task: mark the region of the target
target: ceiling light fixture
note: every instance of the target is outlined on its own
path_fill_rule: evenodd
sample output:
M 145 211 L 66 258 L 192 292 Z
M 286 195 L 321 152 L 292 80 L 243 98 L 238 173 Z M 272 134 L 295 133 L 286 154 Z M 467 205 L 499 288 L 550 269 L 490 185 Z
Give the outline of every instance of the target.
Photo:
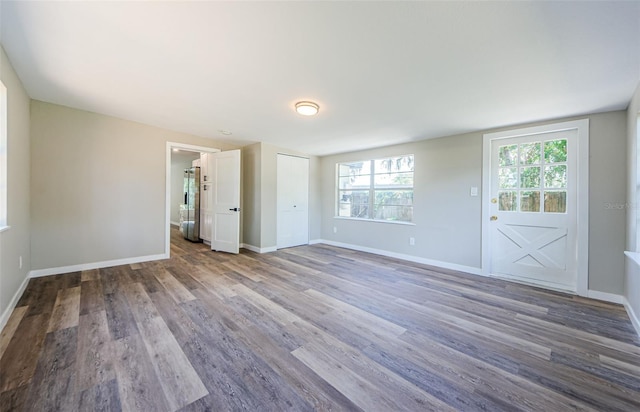
M 224 135 L 232 135 L 232 132 L 228 130 L 224 129 L 220 129 L 217 131 Z
M 295 108 L 298 114 L 306 116 L 312 116 L 318 113 L 319 109 L 319 108 L 318 104 L 308 101 L 302 101 L 295 104 Z

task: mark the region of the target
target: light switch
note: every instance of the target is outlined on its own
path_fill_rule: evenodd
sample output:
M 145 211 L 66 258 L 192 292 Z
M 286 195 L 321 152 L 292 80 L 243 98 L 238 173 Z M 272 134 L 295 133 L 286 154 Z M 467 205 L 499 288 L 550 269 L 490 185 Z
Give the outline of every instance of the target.
M 473 186 L 470 190 L 470 196 L 474 197 L 477 196 L 478 196 L 478 187 Z

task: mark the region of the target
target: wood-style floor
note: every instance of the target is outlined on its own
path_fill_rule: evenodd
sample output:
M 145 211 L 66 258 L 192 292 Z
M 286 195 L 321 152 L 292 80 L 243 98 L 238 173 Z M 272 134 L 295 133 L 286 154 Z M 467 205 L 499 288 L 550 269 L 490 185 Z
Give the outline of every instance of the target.
M 32 279 L 0 338 L 0 410 L 96 411 L 101 410 L 156 411 L 294 411 L 321 410 L 412 411 L 439 410 L 640 411 L 640 343 L 622 307 L 520 285 L 322 245 L 299 247 L 261 255 L 245 251 L 237 256 L 212 252 L 205 245 L 185 242 L 173 231 L 172 258 L 168 260 Z

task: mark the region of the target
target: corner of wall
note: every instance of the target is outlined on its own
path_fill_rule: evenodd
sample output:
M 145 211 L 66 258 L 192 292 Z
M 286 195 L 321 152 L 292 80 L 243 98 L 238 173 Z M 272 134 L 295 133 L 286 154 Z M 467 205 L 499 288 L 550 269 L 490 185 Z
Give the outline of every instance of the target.
M 4 326 L 27 285 L 29 271 L 31 267 L 31 199 L 30 190 L 31 168 L 31 123 L 31 100 L 4 50 L 0 45 L 0 77 L 7 90 L 7 149 L 8 153 L 7 172 L 7 213 L 9 229 L 0 233 L 0 303 L 0 327 Z
M 625 265 L 623 302 L 632 323 L 636 331 L 640 337 L 640 256 L 638 244 L 640 234 L 638 218 L 638 209 L 640 202 L 640 192 L 637 187 L 640 182 L 640 176 L 638 172 L 638 161 L 640 157 L 638 142 L 640 138 L 640 83 L 639 83 L 630 102 L 627 112 L 627 151 L 628 155 L 627 174 L 627 206 L 626 228 L 627 232 L 626 240 Z

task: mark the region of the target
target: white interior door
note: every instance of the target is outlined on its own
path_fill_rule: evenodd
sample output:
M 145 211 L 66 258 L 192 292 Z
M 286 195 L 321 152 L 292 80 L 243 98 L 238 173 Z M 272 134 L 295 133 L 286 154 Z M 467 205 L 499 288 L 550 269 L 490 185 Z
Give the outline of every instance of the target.
M 490 235 L 490 270 L 493 274 L 552 288 L 577 291 L 577 151 L 578 129 L 559 131 L 491 140 L 490 177 L 489 229 Z
M 209 154 L 209 174 L 211 178 L 211 190 L 212 212 L 211 249 L 224 252 L 239 253 L 240 191 L 240 149 Z
M 307 244 L 309 240 L 308 193 L 309 181 L 309 159 L 279 154 L 277 160 L 277 248 L 283 248 Z

